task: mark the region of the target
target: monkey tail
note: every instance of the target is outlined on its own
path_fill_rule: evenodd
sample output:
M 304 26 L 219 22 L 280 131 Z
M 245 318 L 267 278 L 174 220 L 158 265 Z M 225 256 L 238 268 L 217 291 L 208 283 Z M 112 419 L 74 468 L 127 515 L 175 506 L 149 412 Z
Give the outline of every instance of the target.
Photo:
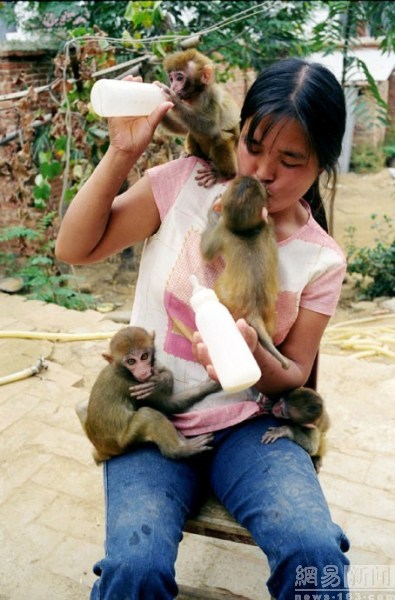
M 265 324 L 263 320 L 260 316 L 256 315 L 248 318 L 248 324 L 253 327 L 256 331 L 258 336 L 259 341 L 264 348 L 274 357 L 278 360 L 284 369 L 288 369 L 290 366 L 288 359 L 283 356 L 277 349 L 274 345 L 272 340 L 270 336 L 267 331 Z

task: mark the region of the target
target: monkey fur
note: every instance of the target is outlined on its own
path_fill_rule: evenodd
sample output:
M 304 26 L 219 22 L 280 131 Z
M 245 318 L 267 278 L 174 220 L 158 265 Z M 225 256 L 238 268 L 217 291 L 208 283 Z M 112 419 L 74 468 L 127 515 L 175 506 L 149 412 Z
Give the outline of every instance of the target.
M 262 438 L 263 444 L 272 443 L 283 437 L 289 438 L 306 450 L 311 455 L 317 474 L 322 466 L 322 459 L 327 450 L 326 443 L 326 434 L 330 426 L 330 420 L 322 397 L 312 389 L 304 387 L 299 387 L 288 393 L 274 403 L 269 400 L 265 407 L 276 417 L 291 421 L 281 426 L 269 428 Z
M 177 459 L 190 456 L 210 449 L 211 434 L 206 434 L 186 439 L 173 425 L 165 415 L 182 412 L 207 395 L 221 389 L 219 384 L 211 380 L 206 381 L 178 394 L 173 394 L 173 376 L 170 370 L 157 364 L 155 357 L 154 333 L 148 333 L 144 328 L 128 326 L 122 329 L 114 335 L 110 342 L 110 352 L 102 355 L 109 363 L 100 373 L 91 391 L 86 415 L 82 407 L 76 409 L 87 435 L 94 446 L 94 458 L 97 464 L 127 451 L 133 446 L 142 442 L 154 442 L 165 457 Z
M 289 368 L 289 362 L 274 346 L 271 337 L 275 331 L 276 303 L 278 291 L 278 252 L 273 228 L 267 212 L 267 194 L 262 184 L 254 177 L 238 176 L 231 181 L 222 196 L 220 218 L 211 208 L 208 217 L 208 223 L 201 239 L 201 252 L 204 260 L 210 262 L 220 255 L 225 261 L 224 270 L 216 280 L 214 288 L 221 302 L 228 308 L 235 319 L 244 318 L 257 332 L 261 345 L 280 362 L 284 369 Z
M 174 104 L 174 108 L 169 111 L 161 123 L 170 131 L 186 135 L 185 146 L 187 154 L 195 155 L 205 159 L 214 165 L 214 169 L 220 177 L 227 179 L 234 177 L 236 173 L 236 148 L 240 133 L 239 125 L 240 109 L 233 97 L 219 84 L 215 83 L 215 66 L 211 60 L 193 48 L 167 56 L 164 62 L 164 67 L 168 74 L 171 86 L 160 85 L 168 97 Z

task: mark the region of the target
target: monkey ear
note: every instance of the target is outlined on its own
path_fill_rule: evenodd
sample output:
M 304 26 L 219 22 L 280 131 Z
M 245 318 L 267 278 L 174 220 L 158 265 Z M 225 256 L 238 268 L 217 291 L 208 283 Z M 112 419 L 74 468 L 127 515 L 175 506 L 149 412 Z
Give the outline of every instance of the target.
M 263 206 L 261 214 L 263 220 L 267 225 L 268 223 L 268 210 L 265 206 L 264 208 Z
M 212 206 L 212 210 L 219 213 L 222 212 L 222 195 L 218 195 L 215 199 L 213 204 Z
M 201 82 L 205 84 L 206 85 L 210 85 L 214 82 L 215 78 L 215 70 L 213 66 L 209 64 L 205 65 L 202 70 Z
M 112 355 L 108 353 L 104 352 L 102 354 L 103 358 L 111 364 L 112 364 L 113 360 L 114 360 Z

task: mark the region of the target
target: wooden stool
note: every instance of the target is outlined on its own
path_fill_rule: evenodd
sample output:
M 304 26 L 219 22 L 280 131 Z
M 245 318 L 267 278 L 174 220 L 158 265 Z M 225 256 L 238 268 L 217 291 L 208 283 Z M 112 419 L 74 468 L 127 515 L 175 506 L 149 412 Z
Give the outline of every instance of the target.
M 251 535 L 245 528 L 239 525 L 236 521 L 215 497 L 211 495 L 204 504 L 197 516 L 187 521 L 184 527 L 185 532 L 257 546 Z M 200 600 L 251 600 L 246 597 L 234 594 L 215 588 L 199 588 L 183 585 L 179 585 L 179 593 L 176 600 L 185 600 L 189 599 Z

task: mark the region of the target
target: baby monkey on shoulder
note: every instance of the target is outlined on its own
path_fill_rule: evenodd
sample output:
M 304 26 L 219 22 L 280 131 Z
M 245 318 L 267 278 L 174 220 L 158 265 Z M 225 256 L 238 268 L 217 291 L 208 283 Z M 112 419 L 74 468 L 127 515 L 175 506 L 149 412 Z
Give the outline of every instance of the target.
M 230 93 L 220 84 L 215 82 L 215 64 L 207 57 L 193 48 L 168 55 L 164 61 L 164 66 L 169 78 L 169 86 L 158 83 L 174 106 L 165 116 L 162 123 L 170 132 L 186 135 L 185 149 L 188 154 L 204 158 L 210 165 L 201 183 L 209 188 L 218 178 L 231 179 L 236 173 L 236 148 L 239 137 L 240 108 Z

